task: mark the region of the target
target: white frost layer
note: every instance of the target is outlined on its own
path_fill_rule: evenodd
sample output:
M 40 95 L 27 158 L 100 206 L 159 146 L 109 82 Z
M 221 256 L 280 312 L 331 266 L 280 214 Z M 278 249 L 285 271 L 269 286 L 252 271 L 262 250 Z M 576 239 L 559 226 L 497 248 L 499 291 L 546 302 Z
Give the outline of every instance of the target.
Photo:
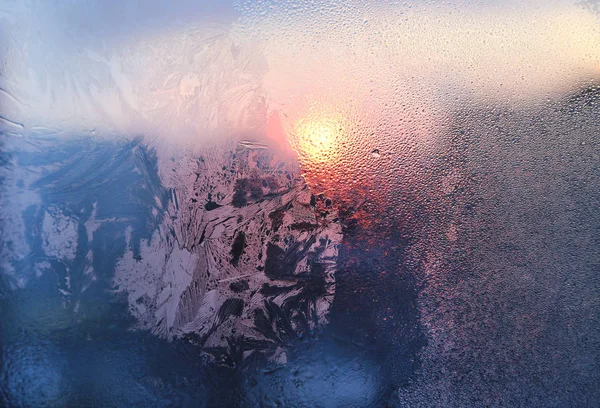
M 131 250 L 121 258 L 116 267 L 115 284 L 120 290 L 129 290 L 128 296 L 131 313 L 139 319 L 147 319 L 150 312 L 147 306 L 152 299 L 153 310 L 151 314 L 155 318 L 152 322 L 156 330 L 162 333 L 168 333 L 172 328 L 175 320 L 175 316 L 182 293 L 190 284 L 198 259 L 197 255 L 191 253 L 185 249 L 181 249 L 177 246 L 170 248 L 157 231 L 149 242 L 142 241 L 140 251 L 141 260 L 136 260 Z
M 71 217 L 66 216 L 57 208 L 51 207 L 45 212 L 42 225 L 42 247 L 46 255 L 58 259 L 62 259 L 70 261 L 74 260 L 76 256 L 78 235 L 77 230 L 77 221 Z
M 228 339 L 262 341 L 273 346 L 271 351 L 276 352 L 284 326 L 299 334 L 308 327 L 313 329 L 326 322 L 335 289 L 334 275 L 339 244 L 342 238 L 341 225 L 335 219 L 335 210 L 325 211 L 325 199 L 313 197 L 299 174 L 299 166 L 293 161 L 284 160 L 269 149 L 248 149 L 231 142 L 214 144 L 197 156 L 182 152 L 175 160 L 165 160 L 163 164 L 163 183 L 171 188 L 170 201 L 162 223 L 149 241 L 142 240 L 139 257 L 129 250 L 116 265 L 115 290 L 127 292 L 131 312 L 138 320 L 141 327 L 168 338 L 189 333 L 198 334 L 207 348 L 228 346 Z M 286 310 L 286 318 L 270 316 L 273 332 L 257 325 L 257 315 L 272 313 L 274 307 Z M 269 255 L 272 263 L 283 262 L 277 268 L 267 265 Z

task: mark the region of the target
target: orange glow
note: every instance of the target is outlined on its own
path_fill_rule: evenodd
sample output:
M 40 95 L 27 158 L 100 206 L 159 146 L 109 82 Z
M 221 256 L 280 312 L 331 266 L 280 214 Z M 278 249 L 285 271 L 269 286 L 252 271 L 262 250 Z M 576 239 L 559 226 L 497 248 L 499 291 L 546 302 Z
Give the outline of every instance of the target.
M 340 154 L 340 148 L 344 139 L 347 138 L 348 126 L 347 122 L 341 115 L 331 114 L 312 114 L 301 120 L 297 124 L 294 129 L 292 142 L 298 154 L 302 164 L 309 166 L 320 165 L 328 163 L 330 164 L 338 158 Z

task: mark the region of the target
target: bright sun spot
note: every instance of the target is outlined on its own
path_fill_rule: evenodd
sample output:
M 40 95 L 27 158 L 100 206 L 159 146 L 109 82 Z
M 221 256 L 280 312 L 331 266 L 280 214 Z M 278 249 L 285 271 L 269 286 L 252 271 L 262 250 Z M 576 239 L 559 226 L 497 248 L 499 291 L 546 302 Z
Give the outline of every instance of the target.
M 295 128 L 294 135 L 294 141 L 295 147 L 302 161 L 307 161 L 313 163 L 323 163 L 333 161 L 339 152 L 341 142 L 345 135 L 347 128 L 345 122 L 340 116 L 334 115 L 322 115 L 324 116 L 311 115 L 299 121 Z

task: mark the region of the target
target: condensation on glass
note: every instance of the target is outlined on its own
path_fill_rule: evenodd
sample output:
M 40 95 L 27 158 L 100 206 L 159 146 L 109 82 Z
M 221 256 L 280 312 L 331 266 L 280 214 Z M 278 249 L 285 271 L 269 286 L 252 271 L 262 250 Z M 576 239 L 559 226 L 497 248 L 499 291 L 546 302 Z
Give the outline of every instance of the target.
M 600 175 L 600 4 L 596 1 L 371 1 L 265 1 L 145 3 L 89 0 L 81 2 L 6 1 L 0 5 L 0 363 L 0 402 L 7 406 L 283 406 L 298 407 L 455 406 L 596 406 L 599 402 L 600 300 L 598 270 Z

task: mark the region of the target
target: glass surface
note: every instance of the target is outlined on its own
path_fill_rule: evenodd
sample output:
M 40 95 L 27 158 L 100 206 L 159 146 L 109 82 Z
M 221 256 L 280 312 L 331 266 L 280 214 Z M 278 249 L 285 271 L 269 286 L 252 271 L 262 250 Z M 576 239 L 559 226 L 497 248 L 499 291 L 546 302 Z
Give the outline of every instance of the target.
M 0 9 L 0 407 L 591 407 L 600 405 L 600 6 L 597 1 L 318 1 L 3 1 Z

